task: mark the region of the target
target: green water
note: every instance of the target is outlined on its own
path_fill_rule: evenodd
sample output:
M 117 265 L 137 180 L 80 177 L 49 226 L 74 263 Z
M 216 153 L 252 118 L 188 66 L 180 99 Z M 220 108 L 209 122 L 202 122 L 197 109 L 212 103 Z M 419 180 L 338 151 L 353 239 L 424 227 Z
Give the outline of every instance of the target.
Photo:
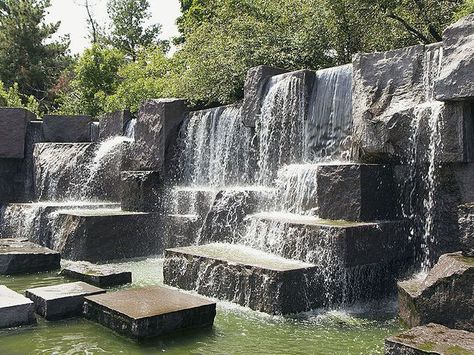
M 170 354 L 383 354 L 383 338 L 401 331 L 391 314 L 384 311 L 374 311 L 370 314 L 353 311 L 320 313 L 310 312 L 291 317 L 273 317 L 230 304 L 219 302 L 214 328 L 184 333 L 139 344 L 85 319 L 73 319 L 56 322 L 48 322 L 38 318 L 38 324 L 34 326 L 0 331 L 0 354 L 155 354 L 163 352 Z M 162 259 L 151 259 L 143 260 L 114 265 L 117 269 L 133 271 L 134 279 L 132 287 L 162 284 Z M 66 281 L 54 273 L 14 277 L 0 277 L 0 283 L 21 293 L 28 288 L 57 284 Z

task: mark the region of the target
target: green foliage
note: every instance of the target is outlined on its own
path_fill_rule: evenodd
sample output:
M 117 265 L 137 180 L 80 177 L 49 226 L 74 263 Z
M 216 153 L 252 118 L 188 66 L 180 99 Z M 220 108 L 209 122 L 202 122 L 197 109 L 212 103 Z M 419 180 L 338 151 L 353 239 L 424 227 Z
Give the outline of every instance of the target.
M 46 9 L 50 4 L 50 0 L 0 0 L 0 79 L 8 86 L 13 87 L 16 82 L 21 93 L 27 97 L 33 95 L 40 101 L 43 109 L 52 105 L 54 98 L 53 88 L 62 72 L 70 63 L 68 52 L 69 41 L 66 37 L 54 42 L 51 37 L 57 32 L 60 23 L 44 24 Z
M 456 21 L 463 17 L 464 17 L 473 13 L 474 13 L 474 0 L 466 0 L 462 6 L 455 12 L 453 19 Z
M 34 96 L 30 96 L 23 100 L 22 95 L 19 90 L 19 87 L 17 83 L 15 83 L 10 87 L 7 90 L 3 84 L 0 80 L 0 107 L 6 107 L 25 108 L 39 115 L 39 104 Z

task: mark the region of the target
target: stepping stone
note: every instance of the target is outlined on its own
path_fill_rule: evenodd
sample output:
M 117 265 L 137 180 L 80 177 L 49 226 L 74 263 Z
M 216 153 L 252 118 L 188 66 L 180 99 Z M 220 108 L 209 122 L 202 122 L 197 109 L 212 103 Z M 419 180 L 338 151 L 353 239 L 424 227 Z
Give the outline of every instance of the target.
M 60 254 L 49 249 L 27 241 L 22 239 L 0 239 L 0 274 L 15 274 L 41 272 L 46 271 L 55 270 L 60 268 Z
M 84 302 L 84 297 L 87 296 L 105 293 L 105 290 L 96 287 L 83 282 L 75 282 L 51 286 L 43 287 L 26 290 L 25 295 L 34 302 L 36 313 L 48 320 L 55 320 L 77 316 L 81 316 Z
M 36 319 L 34 313 L 34 305 L 32 301 L 20 294 L 0 284 L 0 329 L 32 324 L 36 323 Z
M 385 354 L 390 355 L 421 354 L 474 354 L 474 333 L 461 330 L 455 330 L 433 323 L 424 326 L 416 327 L 397 335 L 390 337 L 385 340 Z
M 127 284 L 132 282 L 132 272 L 120 272 L 115 270 L 111 267 L 99 265 L 95 265 L 87 262 L 73 262 L 75 263 L 70 263 L 61 271 L 60 275 L 73 279 L 83 281 L 98 287 L 105 288 Z
M 212 326 L 216 312 L 216 304 L 208 300 L 168 288 L 158 286 L 134 289 L 86 297 L 84 307 L 84 313 L 85 317 L 127 336 L 137 339 L 155 337 L 186 329 L 208 327 Z
M 317 299 L 313 285 L 314 276 L 317 270 L 315 265 L 294 260 L 287 259 L 239 245 L 214 243 L 205 245 L 171 249 L 166 250 L 163 273 L 165 284 L 187 290 L 194 290 L 201 294 L 233 302 L 260 311 L 272 314 L 284 314 L 295 313 L 311 309 L 313 300 Z

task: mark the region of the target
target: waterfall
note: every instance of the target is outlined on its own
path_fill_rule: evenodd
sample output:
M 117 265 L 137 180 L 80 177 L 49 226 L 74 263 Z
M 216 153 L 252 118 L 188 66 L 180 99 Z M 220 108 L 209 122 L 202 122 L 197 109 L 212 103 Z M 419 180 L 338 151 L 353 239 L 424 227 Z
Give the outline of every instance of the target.
M 250 161 L 251 147 L 253 135 L 251 129 L 243 126 L 240 113 L 240 108 L 236 106 L 229 106 L 195 112 L 190 115 L 181 132 L 182 139 L 180 143 L 182 151 L 180 159 L 180 170 L 184 184 L 194 186 L 208 186 L 217 187 L 229 185 L 240 185 L 249 182 L 251 162 Z
M 320 161 L 324 159 L 341 157 L 341 145 L 345 138 L 351 134 L 352 126 L 352 64 L 316 71 L 316 83 L 314 86 L 310 102 L 310 106 L 308 118 L 305 128 L 305 149 L 304 156 L 306 161 Z
M 125 137 L 126 137 L 133 140 L 135 137 L 135 128 L 137 120 L 135 119 L 131 119 L 131 120 L 127 122 L 125 129 Z

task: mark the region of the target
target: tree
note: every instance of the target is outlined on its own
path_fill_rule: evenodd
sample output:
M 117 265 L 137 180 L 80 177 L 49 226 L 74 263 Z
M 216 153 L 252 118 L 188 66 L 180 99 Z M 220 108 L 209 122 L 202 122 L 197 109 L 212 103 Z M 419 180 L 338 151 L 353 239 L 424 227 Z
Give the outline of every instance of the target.
M 118 49 L 129 55 L 134 62 L 137 58 L 140 48 L 160 46 L 167 51 L 169 44 L 165 41 L 160 41 L 158 37 L 161 31 L 161 25 L 157 24 L 145 27 L 145 21 L 150 19 L 149 7 L 150 7 L 148 0 L 108 0 L 107 7 L 108 14 L 112 22 L 111 33 L 109 37 L 109 42 L 113 47 Z
M 21 93 L 27 97 L 33 95 L 42 103 L 43 109 L 51 106 L 55 96 L 51 91 L 61 73 L 71 62 L 68 50 L 70 40 L 66 37 L 59 40 L 51 40 L 56 33 L 61 23 L 45 24 L 46 7 L 50 6 L 50 0 L 0 0 L 0 79 L 8 86 L 12 86 L 17 83 Z

